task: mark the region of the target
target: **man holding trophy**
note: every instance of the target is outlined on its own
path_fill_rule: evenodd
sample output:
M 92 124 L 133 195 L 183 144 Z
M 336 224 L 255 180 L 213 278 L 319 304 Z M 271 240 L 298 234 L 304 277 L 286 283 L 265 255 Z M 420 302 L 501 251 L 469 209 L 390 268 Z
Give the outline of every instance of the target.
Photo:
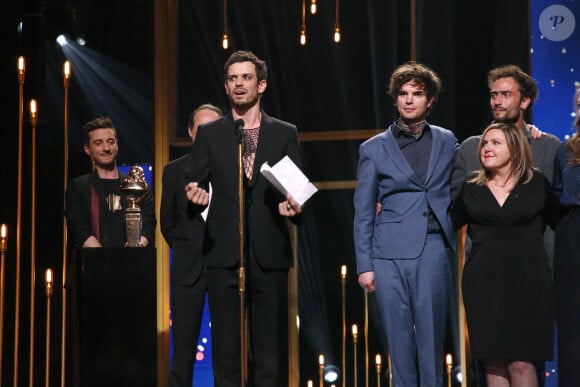
M 85 140 L 84 151 L 92 160 L 93 172 L 76 178 L 71 182 L 66 192 L 65 203 L 65 212 L 72 248 L 91 247 L 144 247 L 153 245 L 155 232 L 156 221 L 153 196 L 149 194 L 147 184 L 139 167 L 132 167 L 128 177 L 118 170 L 116 160 L 119 149 L 116 130 L 111 118 L 99 117 L 88 122 L 82 128 Z

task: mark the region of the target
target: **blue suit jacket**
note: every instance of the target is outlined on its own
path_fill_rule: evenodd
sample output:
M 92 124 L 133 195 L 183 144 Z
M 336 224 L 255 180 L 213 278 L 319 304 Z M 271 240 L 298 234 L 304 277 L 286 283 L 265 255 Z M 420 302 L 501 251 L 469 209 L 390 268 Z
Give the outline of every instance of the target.
M 414 259 L 422 253 L 427 233 L 428 208 L 432 209 L 450 246 L 455 247 L 455 238 L 448 213 L 450 201 L 450 180 L 453 161 L 458 144 L 454 134 L 449 130 L 429 124 L 432 135 L 432 146 L 427 173 L 426 181 L 420 181 L 402 153 L 390 128 L 366 141 L 359 147 L 359 159 L 357 175 L 358 180 L 354 198 L 355 209 L 354 236 L 358 273 L 373 271 L 372 259 Z M 380 213 L 376 214 L 376 205 L 379 201 L 381 205 Z

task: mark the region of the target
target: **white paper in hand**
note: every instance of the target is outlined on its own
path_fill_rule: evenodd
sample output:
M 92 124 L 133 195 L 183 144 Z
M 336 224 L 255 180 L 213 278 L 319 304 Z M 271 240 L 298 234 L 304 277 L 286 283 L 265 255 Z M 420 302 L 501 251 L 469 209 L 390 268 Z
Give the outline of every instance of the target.
M 318 190 L 289 157 L 286 156 L 271 167 L 267 162 L 263 163 L 260 169 L 261 174 L 277 189 L 285 196 L 289 195 L 301 206 Z

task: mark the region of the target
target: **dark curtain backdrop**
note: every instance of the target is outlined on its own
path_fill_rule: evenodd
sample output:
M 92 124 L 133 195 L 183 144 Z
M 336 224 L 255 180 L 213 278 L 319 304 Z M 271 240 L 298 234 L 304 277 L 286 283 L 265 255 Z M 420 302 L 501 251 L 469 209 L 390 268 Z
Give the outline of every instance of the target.
M 122 163 L 153 162 L 152 70 L 153 66 L 153 0 L 27 0 L 20 2 L 0 1 L 0 26 L 4 44 L 0 46 L 0 75 L 3 95 L 0 163 L 1 194 L 0 220 L 15 231 L 16 215 L 18 85 L 15 65 L 18 55 L 27 56 L 27 66 L 24 149 L 23 244 L 20 364 L 28 364 L 29 233 L 30 221 L 30 130 L 27 104 L 30 98 L 39 99 L 38 190 L 37 279 L 48 266 L 60 274 L 62 242 L 62 142 L 62 63 L 65 57 L 73 62 L 70 122 L 70 178 L 89 171 L 79 132 L 81 124 L 101 114 L 110 115 L 119 127 Z M 341 43 L 332 42 L 335 2 L 318 0 L 318 14 L 307 14 L 307 45 L 299 46 L 301 0 L 228 0 L 229 51 L 221 48 L 223 1 L 179 1 L 179 56 L 177 137 L 184 137 L 187 116 L 197 105 L 208 102 L 227 108 L 223 85 L 223 62 L 234 49 L 250 49 L 269 63 L 268 87 L 262 102 L 267 114 L 295 123 L 301 132 L 386 128 L 394 119 L 393 101 L 384 92 L 392 69 L 411 58 L 410 7 L 409 1 L 379 0 L 340 1 Z M 503 1 L 417 0 L 417 26 L 416 59 L 432 67 L 443 78 L 444 90 L 429 120 L 453 130 L 459 140 L 480 132 L 490 119 L 486 81 L 486 71 L 499 64 L 514 63 L 527 70 L 529 53 L 529 1 Z M 317 355 L 323 350 L 333 363 L 340 365 L 341 309 L 340 265 L 347 264 L 347 324 L 363 324 L 363 294 L 357 284 L 352 237 L 353 189 L 319 191 L 305 209 L 305 221 L 299 239 L 301 377 L 304 385 L 306 378 L 316 378 Z M 302 143 L 305 172 L 314 181 L 355 180 L 359 140 L 329 141 Z M 14 316 L 15 233 L 11 233 L 7 257 L 5 316 Z M 56 291 L 53 306 L 53 369 L 50 376 L 57 384 L 60 366 L 60 292 Z M 5 318 L 3 385 L 11 382 L 14 326 Z M 43 371 L 44 303 L 38 301 L 36 368 L 41 376 Z M 88 45 L 83 48 L 73 43 L 66 50 L 53 43 L 57 34 L 67 32 L 72 38 L 83 33 Z M 371 322 L 371 355 L 387 352 L 374 318 Z M 15 29 L 19 20 L 26 20 L 24 33 L 20 34 Z M 173 157 L 186 152 L 187 148 L 172 147 Z M 44 299 L 42 285 L 37 285 L 37 299 Z M 26 380 L 28 370 L 24 366 L 19 379 Z M 347 354 L 351 354 L 350 334 Z M 354 373 L 348 368 L 347 379 Z

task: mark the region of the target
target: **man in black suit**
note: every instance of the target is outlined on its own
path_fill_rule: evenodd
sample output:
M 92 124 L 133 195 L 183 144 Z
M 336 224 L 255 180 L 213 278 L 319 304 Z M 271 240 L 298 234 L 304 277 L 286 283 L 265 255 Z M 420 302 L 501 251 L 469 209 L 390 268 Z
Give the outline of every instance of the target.
M 189 166 L 190 155 L 187 154 L 167 164 L 164 168 L 162 179 L 162 193 L 160 215 L 161 232 L 172 251 L 172 260 L 170 273 L 173 350 L 170 378 L 170 387 L 192 387 L 195 356 L 200 332 L 206 289 L 205 269 L 202 260 L 202 249 L 205 227 L 205 213 L 194 213 L 184 193 L 183 185 Z M 199 125 L 211 122 L 223 116 L 221 109 L 210 104 L 205 104 L 200 106 L 190 114 L 188 122 L 188 132 L 194 142 Z
M 187 197 L 194 205 L 203 206 L 208 205 L 208 183 L 212 185 L 212 203 L 208 213 L 204 257 L 207 273 L 209 305 L 212 320 L 213 368 L 216 387 L 240 386 L 241 373 L 240 348 L 240 309 L 239 276 L 240 248 L 238 184 L 238 142 L 241 136 L 244 145 L 243 161 L 245 258 L 249 355 L 248 386 L 286 386 L 288 382 L 287 334 L 288 284 L 288 271 L 292 264 L 292 251 L 288 229 L 287 218 L 297 222 L 302 209 L 292 198 L 281 195 L 258 171 L 265 161 L 272 165 L 287 155 L 300 167 L 300 153 L 296 126 L 268 116 L 260 107 L 260 99 L 267 86 L 267 65 L 248 50 L 232 53 L 224 65 L 225 87 L 232 109 L 228 115 L 214 122 L 200 127 L 197 138 L 192 148 L 189 181 L 186 187 Z

